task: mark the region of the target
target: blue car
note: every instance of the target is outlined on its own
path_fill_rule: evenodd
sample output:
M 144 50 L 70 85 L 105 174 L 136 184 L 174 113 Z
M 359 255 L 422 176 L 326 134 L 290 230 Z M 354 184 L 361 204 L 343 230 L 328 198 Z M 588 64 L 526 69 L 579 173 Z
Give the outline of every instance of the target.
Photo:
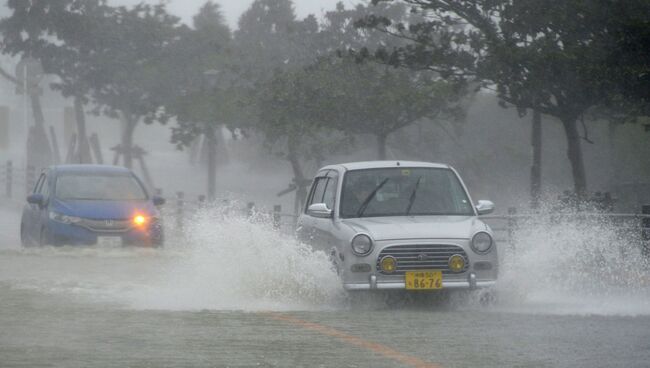
M 163 244 L 163 228 L 158 207 L 164 204 L 164 198 L 149 195 L 142 183 L 132 171 L 122 167 L 102 165 L 60 165 L 49 167 L 42 172 L 34 188 L 33 193 L 29 195 L 22 216 L 20 233 L 23 246 L 50 245 L 88 245 L 111 246 L 136 245 L 158 247 Z

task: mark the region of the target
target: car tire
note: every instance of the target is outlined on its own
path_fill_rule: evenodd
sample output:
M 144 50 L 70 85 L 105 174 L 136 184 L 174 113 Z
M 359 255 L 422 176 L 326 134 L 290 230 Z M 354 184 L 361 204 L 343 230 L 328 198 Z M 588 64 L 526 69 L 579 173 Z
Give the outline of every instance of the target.
M 39 246 L 41 246 L 41 247 L 49 245 L 49 240 L 47 236 L 47 233 L 45 228 L 42 228 L 40 232 L 39 239 Z
M 25 248 L 33 246 L 33 244 L 30 240 L 25 229 L 25 227 L 22 223 L 20 229 L 20 236 L 21 246 Z

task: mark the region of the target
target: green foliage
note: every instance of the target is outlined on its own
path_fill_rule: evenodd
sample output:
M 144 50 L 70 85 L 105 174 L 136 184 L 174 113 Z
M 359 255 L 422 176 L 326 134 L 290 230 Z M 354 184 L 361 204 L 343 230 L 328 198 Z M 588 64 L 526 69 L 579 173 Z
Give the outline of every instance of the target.
M 422 22 L 414 24 L 395 23 L 388 19 L 379 17 L 367 17 L 357 25 L 376 29 L 412 41 L 409 45 L 390 50 L 381 50 L 375 55 L 392 64 L 435 70 L 447 78 L 480 80 L 487 89 L 495 86 L 501 101 L 515 105 L 519 110 L 532 109 L 557 117 L 563 123 L 566 133 L 576 192 L 582 196 L 586 191 L 586 181 L 577 122 L 587 111 L 600 106 L 622 107 L 621 97 L 637 90 L 648 61 L 639 62 L 640 49 L 628 49 L 631 60 L 620 64 L 612 61 L 621 42 L 636 25 L 647 26 L 650 4 L 644 0 L 622 1 L 580 0 L 551 0 L 542 2 L 534 0 L 483 0 L 477 1 L 403 0 L 424 17 Z M 372 0 L 376 4 L 383 0 Z
M 457 108 L 458 99 L 463 95 L 464 91 L 462 87 L 437 78 L 431 73 L 425 71 L 415 72 L 371 62 L 360 64 L 349 58 L 336 58 L 323 61 L 310 69 L 316 84 L 321 86 L 319 96 L 320 116 L 343 131 L 360 134 L 369 133 L 379 136 L 384 136 L 424 118 L 451 117 L 460 113 Z
M 478 78 L 484 82 L 484 86 L 496 85 L 501 99 L 520 108 L 533 108 L 562 119 L 574 119 L 592 107 L 606 104 L 619 93 L 639 93 L 648 68 L 648 58 L 642 55 L 647 49 L 650 14 L 650 4 L 646 1 L 554 0 L 542 2 L 531 0 L 518 1 L 504 0 L 462 1 L 451 2 L 435 0 L 404 0 L 414 6 L 414 10 L 426 16 L 426 20 L 413 24 L 397 23 L 386 18 L 368 17 L 357 23 L 357 26 L 375 28 L 408 39 L 413 43 L 394 50 L 384 50 L 378 55 L 394 64 L 430 68 L 450 77 Z
M 259 114 L 258 130 L 262 132 L 270 146 L 274 147 L 281 157 L 292 159 L 289 155 L 298 154 L 303 161 L 314 160 L 322 160 L 324 156 L 342 148 L 342 144 L 350 141 L 329 125 L 322 113 L 331 107 L 322 98 L 322 84 L 317 82 L 318 76 L 303 69 L 278 73 L 264 85 L 257 96 L 257 103 Z
M 208 1 L 194 18 L 193 29 L 185 29 L 178 42 L 174 44 L 166 61 L 169 70 L 177 76 L 177 81 L 174 89 L 175 93 L 165 101 L 164 115 L 176 117 L 178 125 L 172 129 L 172 141 L 180 148 L 187 146 L 199 135 L 206 133 L 207 129 L 212 129 L 224 124 L 232 129 L 239 127 L 246 118 L 244 111 L 245 96 L 243 87 L 238 84 L 236 74 L 236 66 L 232 64 L 233 56 L 231 33 L 224 20 L 218 4 Z
M 11 55 L 28 55 L 41 60 L 45 73 L 57 75 L 60 79 L 51 86 L 60 91 L 65 97 L 74 96 L 84 99 L 95 85 L 96 67 L 93 63 L 96 51 L 95 40 L 104 36 L 98 29 L 98 25 L 104 23 L 111 13 L 111 9 L 104 0 L 96 0 L 80 1 L 76 0 L 34 1 L 13 1 L 8 1 L 8 7 L 13 11 L 12 16 L 0 20 L 0 32 L 3 37 L 2 52 Z
M 239 29 L 234 33 L 235 57 L 240 70 L 239 75 L 243 80 L 252 85 L 264 82 L 272 78 L 274 72 L 291 70 L 293 68 L 305 66 L 313 62 L 316 58 L 314 43 L 318 28 L 318 24 L 314 17 L 308 17 L 301 21 L 297 20 L 290 0 L 256 0 L 251 5 L 249 9 L 241 15 L 239 22 Z
M 146 122 L 152 122 L 166 97 L 176 86 L 176 76 L 166 68 L 165 59 L 172 50 L 171 46 L 180 40 L 180 35 L 183 28 L 179 23 L 179 18 L 168 14 L 163 4 L 154 6 L 143 4 L 139 4 L 132 8 L 120 7 L 114 8 L 112 13 L 106 21 L 98 26 L 98 32 L 105 36 L 92 40 L 96 43 L 93 64 L 96 69 L 94 76 L 97 86 L 92 92 L 92 96 L 100 111 L 110 116 L 116 116 L 120 113 L 134 117 L 136 121 L 141 117 L 147 117 Z

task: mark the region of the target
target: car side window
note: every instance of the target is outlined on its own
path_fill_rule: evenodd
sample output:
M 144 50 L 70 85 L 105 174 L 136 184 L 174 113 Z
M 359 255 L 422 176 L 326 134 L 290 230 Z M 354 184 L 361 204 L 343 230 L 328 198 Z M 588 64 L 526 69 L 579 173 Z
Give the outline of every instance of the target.
M 339 176 L 335 175 L 330 177 L 327 184 L 323 198 L 323 203 L 327 204 L 327 208 L 332 210 L 334 209 L 336 193 L 338 181 L 338 177 Z
M 49 183 L 49 179 L 47 175 L 45 175 L 43 182 L 39 191 L 40 195 L 41 193 L 45 199 L 48 199 L 49 197 L 50 192 Z
M 327 184 L 328 178 L 326 177 L 319 177 L 321 178 L 316 178 L 312 195 L 308 204 L 308 206 L 317 203 L 323 203 L 323 198 L 324 194 Z
M 41 174 L 34 187 L 33 193 L 36 194 L 40 194 L 41 188 L 45 178 L 45 173 Z

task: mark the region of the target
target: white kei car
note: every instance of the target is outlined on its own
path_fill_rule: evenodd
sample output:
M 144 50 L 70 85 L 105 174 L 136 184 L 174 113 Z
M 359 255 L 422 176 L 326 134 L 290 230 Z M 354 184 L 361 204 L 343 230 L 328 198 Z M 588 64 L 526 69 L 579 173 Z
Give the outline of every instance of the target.
M 329 252 L 346 290 L 406 289 L 410 291 L 450 289 L 472 289 L 494 286 L 498 275 L 497 249 L 490 227 L 477 216 L 490 213 L 494 210 L 493 202 L 480 200 L 475 207 L 466 187 L 456 171 L 448 165 L 420 162 L 392 161 L 374 161 L 330 165 L 319 170 L 313 181 L 304 210 L 298 220 L 297 235 L 315 247 Z

